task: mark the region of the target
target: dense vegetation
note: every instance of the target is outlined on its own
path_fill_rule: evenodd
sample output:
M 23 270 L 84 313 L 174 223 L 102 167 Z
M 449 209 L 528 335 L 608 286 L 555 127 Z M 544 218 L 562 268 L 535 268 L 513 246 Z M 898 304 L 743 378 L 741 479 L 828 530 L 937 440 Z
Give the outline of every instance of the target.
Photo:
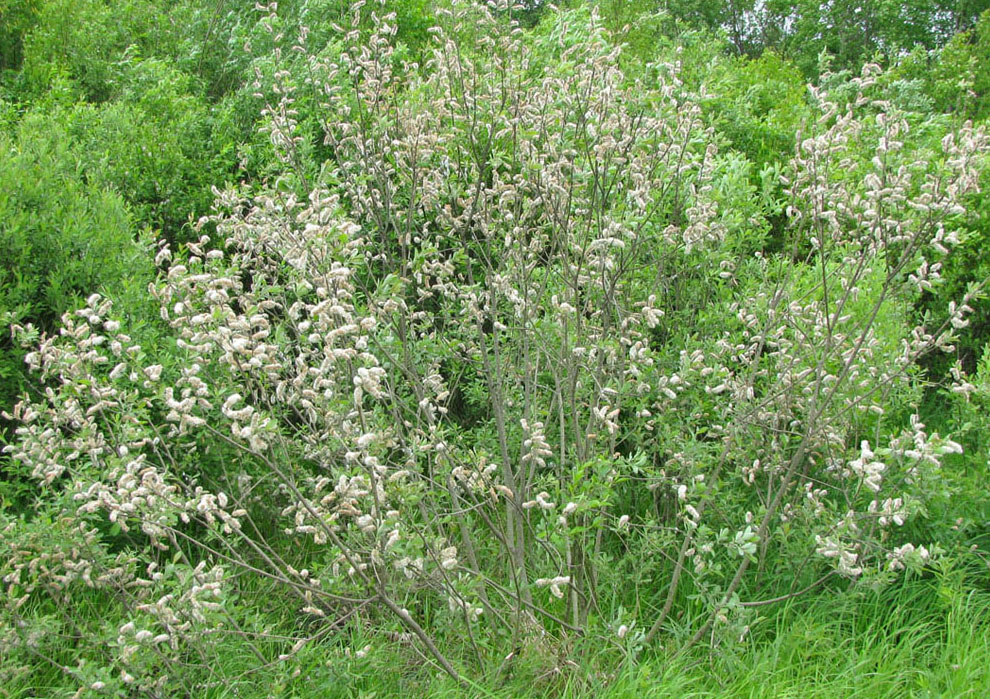
M 293 0 L 264 6 L 188 0 L 0 0 L 0 438 L 0 578 L 0 693 L 4 696 L 419 696 L 990 694 L 990 304 L 990 207 L 984 194 L 990 145 L 990 10 L 985 0 L 812 1 L 508 2 Z

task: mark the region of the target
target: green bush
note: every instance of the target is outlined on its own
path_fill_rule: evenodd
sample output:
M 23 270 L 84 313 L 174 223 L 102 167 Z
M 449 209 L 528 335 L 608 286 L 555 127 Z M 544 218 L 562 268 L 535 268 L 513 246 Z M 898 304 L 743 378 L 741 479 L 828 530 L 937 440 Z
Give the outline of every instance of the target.
M 986 10 L 971 30 L 957 34 L 939 51 L 933 52 L 917 49 L 903 59 L 897 69 L 898 74 L 920 81 L 926 94 L 932 99 L 936 111 L 946 113 L 955 113 L 961 118 L 984 120 L 990 115 L 990 73 L 985 69 L 990 56 L 990 10 Z
M 67 80 L 75 97 L 97 101 L 109 98 L 113 64 L 112 59 L 115 47 L 124 41 L 119 25 L 107 5 L 99 0 L 51 0 L 42 4 L 39 10 L 37 24 L 24 40 L 23 88 L 30 96 L 39 96 L 61 79 Z
M 810 117 L 810 109 L 806 100 L 807 88 L 805 80 L 795 65 L 772 52 L 767 52 L 755 59 L 741 58 L 724 61 L 717 71 L 706 70 L 708 87 L 713 96 L 705 106 L 721 130 L 731 141 L 733 147 L 745 153 L 756 165 L 756 171 L 767 165 L 787 160 L 793 154 L 794 135 Z
M 211 185 L 228 179 L 226 172 L 232 170 L 236 152 L 213 142 L 213 119 L 210 108 L 196 96 L 192 78 L 159 59 L 135 60 L 122 67 L 119 99 L 105 104 L 78 104 L 54 114 L 34 117 L 38 123 L 64 124 L 73 141 L 73 150 L 87 178 L 119 193 L 131 206 L 135 219 L 174 240 L 190 217 L 207 211 L 212 200 Z
M 65 133 L 51 131 L 27 133 L 15 141 L 0 135 L 0 315 L 3 325 L 33 323 L 43 331 L 53 331 L 61 314 L 101 286 L 112 290 L 129 278 L 147 275 L 148 266 L 139 246 L 134 241 L 134 232 L 127 208 L 119 196 L 89 183 L 77 170 Z M 22 385 L 22 351 L 14 345 L 8 330 L 0 339 L 0 405 L 7 411 Z
M 15 70 L 19 68 L 23 55 L 23 42 L 24 36 L 35 23 L 41 3 L 40 0 L 0 0 L 0 71 L 9 70 Z

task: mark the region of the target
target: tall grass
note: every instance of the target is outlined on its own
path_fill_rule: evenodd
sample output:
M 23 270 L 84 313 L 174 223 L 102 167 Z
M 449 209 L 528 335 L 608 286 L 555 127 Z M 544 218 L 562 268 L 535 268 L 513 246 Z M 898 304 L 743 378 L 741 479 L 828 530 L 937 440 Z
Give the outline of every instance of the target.
M 325 664 L 316 654 L 294 679 L 278 672 L 219 690 L 214 696 L 371 697 L 590 697 L 881 697 L 990 696 L 990 592 L 985 575 L 975 577 L 957 570 L 914 577 L 893 588 L 827 592 L 803 598 L 764 613 L 744 644 L 719 648 L 696 648 L 687 655 L 650 654 L 616 672 L 613 654 L 585 655 L 578 649 L 549 656 L 518 649 L 489 648 L 493 663 L 484 677 L 468 678 L 471 686 L 464 690 L 405 645 L 373 646 L 366 658 L 355 658 L 344 675 L 336 662 L 334 674 L 324 673 Z M 341 644 L 329 639 L 322 652 L 337 659 L 345 646 L 358 647 L 365 641 L 355 626 Z

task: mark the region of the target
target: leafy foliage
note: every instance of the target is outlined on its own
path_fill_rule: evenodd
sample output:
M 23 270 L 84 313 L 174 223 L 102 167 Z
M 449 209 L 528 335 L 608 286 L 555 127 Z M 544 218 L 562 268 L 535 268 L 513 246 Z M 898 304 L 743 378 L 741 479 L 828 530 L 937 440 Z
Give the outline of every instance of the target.
M 61 131 L 36 133 L 28 123 L 16 141 L 0 138 L 0 247 L 4 252 L 0 266 L 0 309 L 5 325 L 30 323 L 47 332 L 55 331 L 59 317 L 92 291 L 102 287 L 119 288 L 127 278 L 149 274 L 141 248 L 134 243 L 135 232 L 123 201 L 117 196 L 80 178 L 67 146 L 68 137 Z M 23 353 L 9 335 L 0 340 L 0 400 L 6 408 L 23 388 Z

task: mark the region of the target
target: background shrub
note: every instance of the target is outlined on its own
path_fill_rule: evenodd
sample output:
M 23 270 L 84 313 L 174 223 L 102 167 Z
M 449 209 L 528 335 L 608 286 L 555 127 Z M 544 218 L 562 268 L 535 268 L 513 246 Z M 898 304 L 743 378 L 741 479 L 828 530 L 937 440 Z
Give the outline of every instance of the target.
M 150 263 L 144 249 L 136 243 L 136 232 L 126 205 L 120 196 L 82 177 L 67 133 L 51 122 L 42 130 L 29 120 L 14 139 L 0 134 L 0 257 L 0 313 L 5 329 L 12 324 L 34 324 L 41 332 L 57 332 L 60 316 L 98 288 L 115 293 L 147 283 L 150 278 Z M 25 388 L 22 347 L 17 346 L 8 329 L 0 339 L 0 404 L 9 412 L 16 395 Z

